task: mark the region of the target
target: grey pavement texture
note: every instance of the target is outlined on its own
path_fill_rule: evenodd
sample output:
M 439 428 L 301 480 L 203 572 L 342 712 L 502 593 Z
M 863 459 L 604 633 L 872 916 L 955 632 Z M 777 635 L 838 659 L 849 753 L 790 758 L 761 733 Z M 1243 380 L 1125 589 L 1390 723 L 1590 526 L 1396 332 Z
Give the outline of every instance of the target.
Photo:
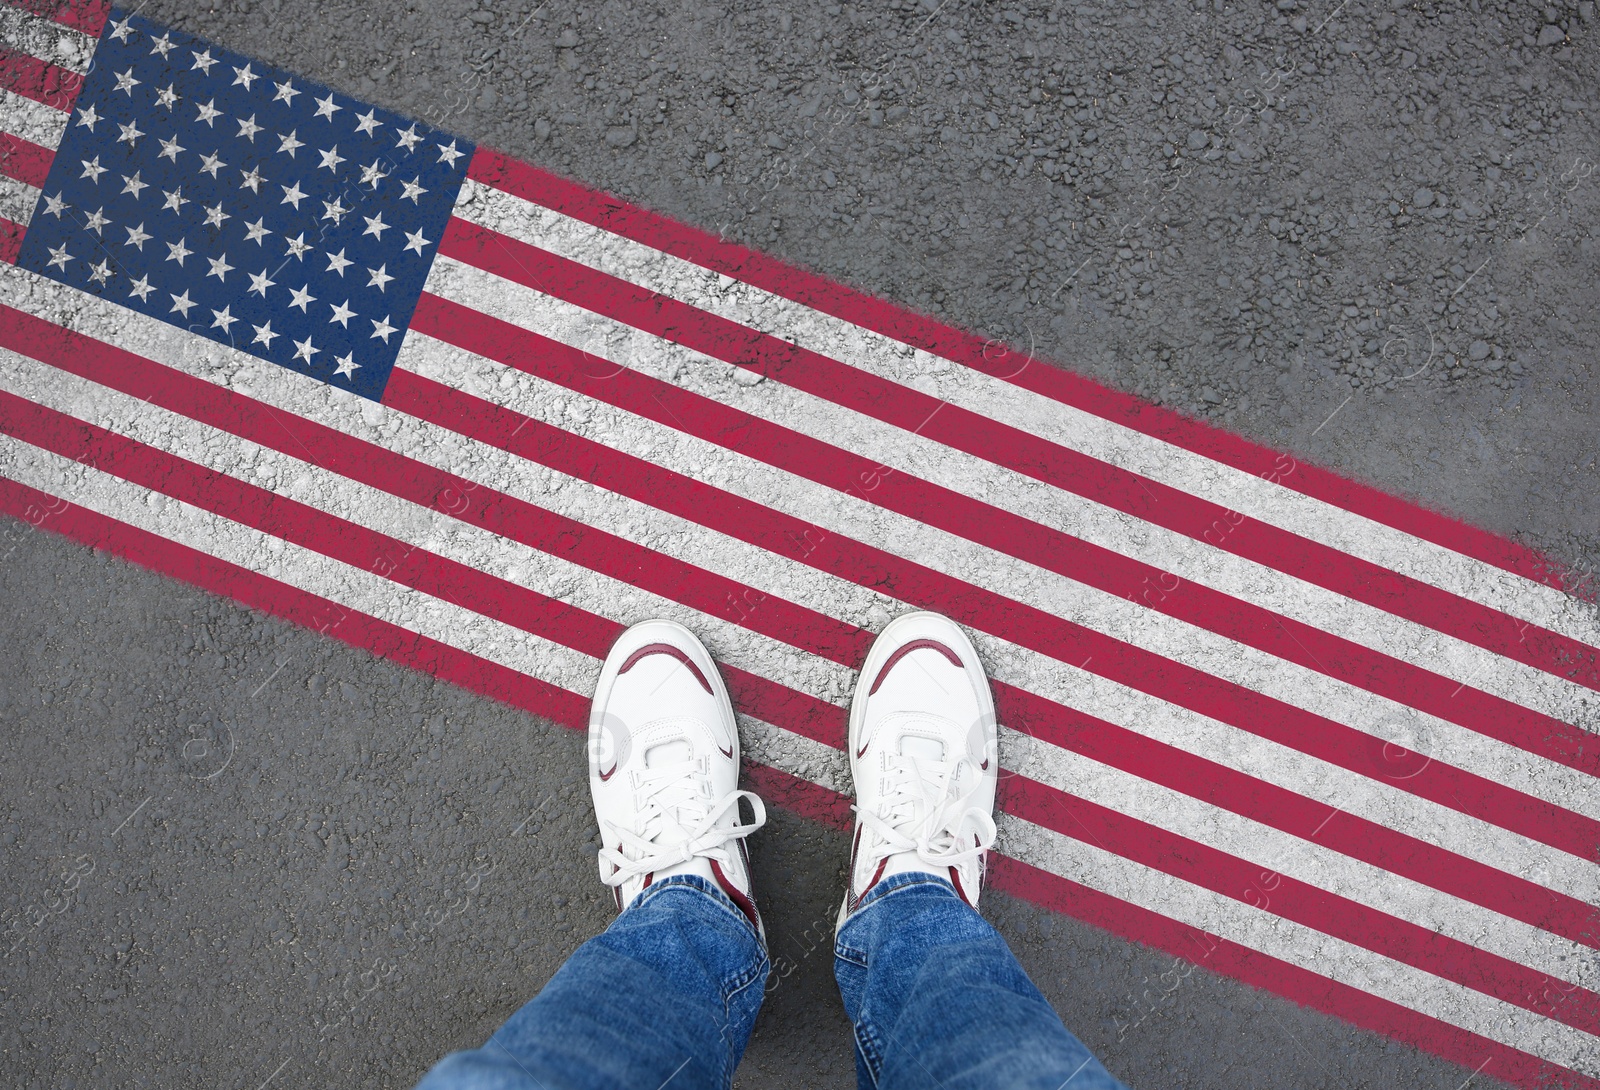
M 895 2 L 861 6 L 415 2 L 151 0 L 141 12 L 1011 344 L 1551 551 L 1584 579 L 1600 560 L 1597 233 L 1600 89 L 1593 4 L 1216 3 L 1040 5 Z M 0 566 L 0 877 L 0 912 L 29 913 L 24 943 L 0 964 L 0 1078 L 19 1086 L 407 1086 L 445 1050 L 479 1043 L 610 915 L 594 867 L 580 741 L 574 734 L 81 548 L 6 522 Z M 1154 1008 L 1142 996 L 1172 959 L 993 893 L 984 906 L 1064 1018 L 1132 1087 L 1461 1087 L 1466 1071 L 1200 970 Z M 753 845 L 775 955 L 797 966 L 772 992 L 739 1085 L 849 1085 L 848 1031 L 832 987 L 826 937 L 847 857 L 842 836 L 780 813 Z

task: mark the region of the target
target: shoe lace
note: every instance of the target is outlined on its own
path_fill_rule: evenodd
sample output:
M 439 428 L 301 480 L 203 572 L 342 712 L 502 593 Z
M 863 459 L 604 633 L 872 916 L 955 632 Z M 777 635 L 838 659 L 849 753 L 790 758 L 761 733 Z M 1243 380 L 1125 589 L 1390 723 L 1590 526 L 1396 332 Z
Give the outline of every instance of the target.
M 958 866 L 979 857 L 993 846 L 997 833 L 991 813 L 977 807 L 958 808 L 960 800 L 953 789 L 953 772 L 944 762 L 899 755 L 889 757 L 885 777 L 885 789 L 878 813 L 857 810 L 863 820 L 884 842 L 889 853 L 914 851 L 922 862 L 933 867 Z
M 762 800 L 752 792 L 738 790 L 714 800 L 704 761 L 692 760 L 641 770 L 636 781 L 636 828 L 626 828 L 608 820 L 605 825 L 620 842 L 618 849 L 603 849 L 599 854 L 601 876 L 606 885 L 617 886 L 640 874 L 663 869 L 706 855 L 728 861 L 727 843 L 749 835 L 764 826 L 766 815 Z M 718 824 L 729 810 L 735 810 L 741 798 L 749 799 L 755 816 L 750 823 Z

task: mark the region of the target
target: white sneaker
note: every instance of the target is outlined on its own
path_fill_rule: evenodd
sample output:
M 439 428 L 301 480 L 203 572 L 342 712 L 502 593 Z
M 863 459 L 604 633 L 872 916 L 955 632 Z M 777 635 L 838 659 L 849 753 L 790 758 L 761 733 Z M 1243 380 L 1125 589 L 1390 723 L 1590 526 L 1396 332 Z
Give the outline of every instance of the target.
M 937 613 L 916 612 L 894 619 L 876 639 L 859 674 L 850 717 L 849 742 L 857 818 L 849 887 L 837 921 L 841 925 L 866 893 L 883 878 L 906 871 L 927 872 L 948 880 L 965 901 L 976 908 L 986 852 L 996 839 L 993 810 L 998 774 L 996 718 L 989 683 L 972 643 L 958 625 Z
M 652 620 L 632 626 L 619 637 L 604 662 L 590 713 L 588 740 L 590 782 L 602 844 L 598 859 L 601 880 L 613 888 L 619 911 L 648 886 L 671 875 L 697 874 L 714 883 L 746 914 L 765 940 L 761 922 L 753 900 L 745 838 L 765 823 L 765 808 L 759 796 L 737 789 L 740 767 L 738 734 L 731 702 L 711 655 L 688 629 L 672 621 Z M 741 823 L 739 799 L 748 799 L 755 814 L 752 823 Z

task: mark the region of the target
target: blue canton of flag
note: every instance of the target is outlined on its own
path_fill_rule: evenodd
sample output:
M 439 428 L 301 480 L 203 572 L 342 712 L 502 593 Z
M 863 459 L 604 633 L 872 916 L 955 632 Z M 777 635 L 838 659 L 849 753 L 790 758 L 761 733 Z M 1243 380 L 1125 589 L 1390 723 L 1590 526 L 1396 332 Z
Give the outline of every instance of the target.
M 473 145 L 135 16 L 113 12 L 44 187 L 17 264 L 368 398 L 380 399 L 471 158 Z

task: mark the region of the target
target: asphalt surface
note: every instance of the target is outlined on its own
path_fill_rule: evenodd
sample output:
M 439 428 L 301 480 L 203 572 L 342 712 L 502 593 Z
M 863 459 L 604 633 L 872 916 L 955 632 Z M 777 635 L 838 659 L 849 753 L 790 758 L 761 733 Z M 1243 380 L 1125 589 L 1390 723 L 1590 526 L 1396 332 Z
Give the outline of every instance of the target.
M 1040 6 L 739 4 L 739 15 L 692 5 L 240 2 L 213 9 L 184 0 L 153 0 L 140 11 L 684 219 L 1490 527 L 1565 559 L 1580 582 L 1600 563 L 1597 229 L 1600 96 L 1593 5 L 1282 3 Z M 611 914 L 595 870 L 581 740 L 572 733 L 26 527 L 0 522 L 0 914 L 0 1077 L 17 1086 L 408 1086 L 444 1051 L 479 1043 Z M 1155 1003 L 1143 997 L 1173 960 L 992 892 L 984 906 L 1072 1029 L 1133 1087 L 1462 1087 L 1471 1072 L 1200 970 Z M 827 940 L 848 854 L 840 835 L 777 812 L 752 847 L 775 959 L 793 969 L 772 990 L 738 1084 L 835 1087 L 852 1081 L 848 1032 L 832 983 Z

